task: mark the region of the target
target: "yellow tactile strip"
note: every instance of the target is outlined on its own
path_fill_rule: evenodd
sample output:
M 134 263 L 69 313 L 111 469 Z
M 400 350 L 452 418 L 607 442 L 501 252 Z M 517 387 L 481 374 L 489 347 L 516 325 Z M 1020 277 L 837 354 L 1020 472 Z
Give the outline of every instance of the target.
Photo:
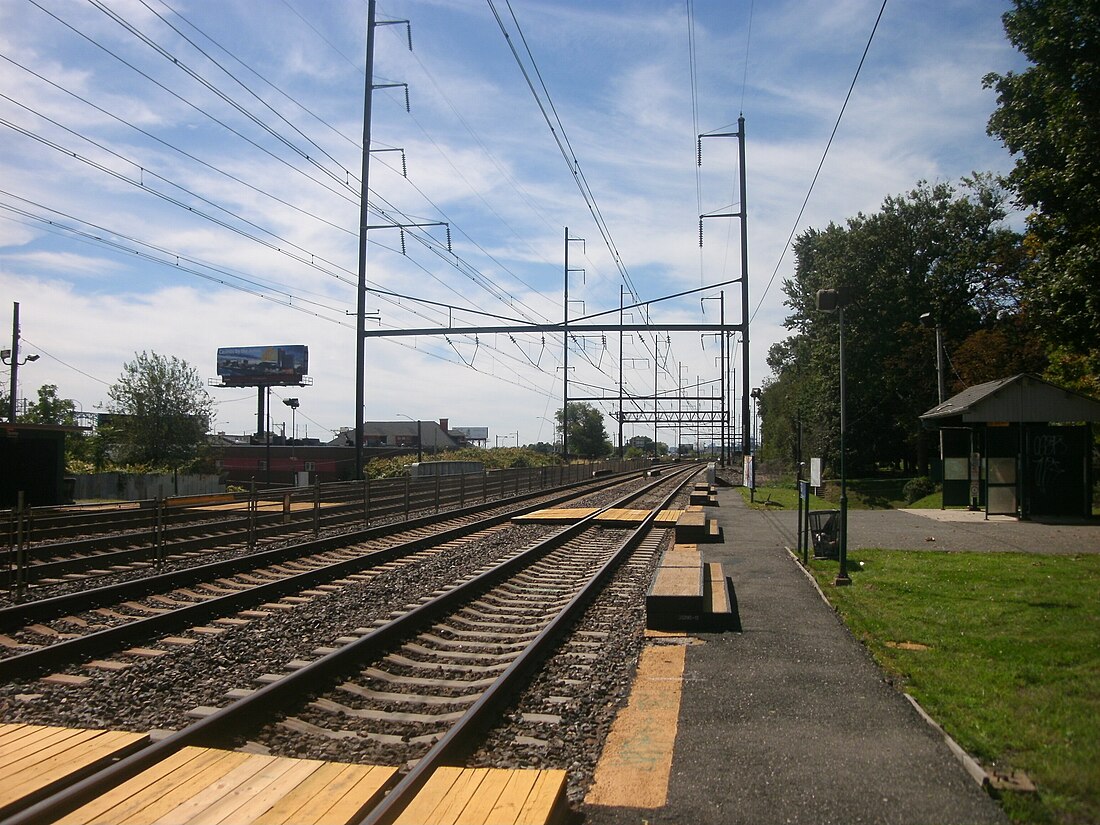
M 679 712 L 686 651 L 685 646 L 647 646 L 643 651 L 628 705 L 615 719 L 596 770 L 594 780 L 584 801 L 589 805 L 653 809 L 665 806 Z

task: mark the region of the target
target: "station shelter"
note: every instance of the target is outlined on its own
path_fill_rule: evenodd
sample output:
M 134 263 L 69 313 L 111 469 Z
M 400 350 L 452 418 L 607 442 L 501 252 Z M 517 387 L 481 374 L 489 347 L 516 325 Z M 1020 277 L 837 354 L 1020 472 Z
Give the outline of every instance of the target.
M 926 427 L 940 430 L 943 452 L 943 506 L 984 509 L 987 515 L 1010 515 L 1024 518 L 1052 516 L 1090 518 L 1092 510 L 1093 450 L 1092 424 L 1100 420 L 1100 402 L 1025 373 L 967 388 L 919 417 Z

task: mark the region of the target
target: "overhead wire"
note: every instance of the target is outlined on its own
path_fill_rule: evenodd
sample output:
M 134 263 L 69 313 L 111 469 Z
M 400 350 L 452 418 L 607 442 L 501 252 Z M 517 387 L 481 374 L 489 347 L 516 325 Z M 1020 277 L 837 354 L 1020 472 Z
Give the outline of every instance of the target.
M 864 64 L 887 5 L 887 0 L 883 0 L 858 64 L 821 157 L 788 237 L 782 249 L 778 260 L 765 288 L 760 297 L 750 317 L 750 321 L 756 317 L 775 279 L 787 251 L 791 245 L 831 147 Z
M 154 174 L 154 178 L 156 175 L 149 170 L 143 165 L 139 163 L 135 163 L 135 162 L 128 159 L 122 158 L 127 162 L 132 163 L 134 164 L 136 168 L 141 169 L 143 173 L 148 172 L 151 174 Z M 93 41 L 89 41 L 94 43 L 93 44 L 98 46 L 109 54 L 113 56 L 117 59 L 122 59 L 110 49 L 107 48 Z M 212 204 L 213 208 L 216 208 L 222 210 L 227 214 L 231 214 L 234 218 L 235 219 L 240 219 L 243 217 L 235 213 L 233 213 L 228 210 L 224 210 L 224 208 L 219 206 L 215 204 Z M 52 17 L 75 31 L 76 31 L 72 26 L 65 22 L 66 21 L 61 20 L 51 13 L 49 12 L 45 12 L 48 14 Z M 233 129 L 228 127 L 227 125 L 223 123 L 219 120 L 215 118 L 213 120 L 220 125 L 221 125 L 226 128 L 229 128 L 229 131 L 233 132 L 239 135 L 240 135 L 240 133 Z M 59 151 L 65 151 L 64 148 L 54 142 L 52 144 L 46 141 L 46 145 L 53 145 L 51 146 Z M 423 241 L 427 247 L 432 248 L 436 248 L 437 253 L 438 251 L 438 244 L 433 245 L 431 241 L 427 240 L 428 241 Z M 202 196 L 197 193 L 187 190 L 183 189 L 182 191 L 187 191 L 189 196 L 196 197 L 201 199 L 204 196 Z M 178 185 L 164 177 L 165 176 L 160 176 L 160 178 L 170 185 L 173 186 L 178 186 Z M 176 204 L 179 206 L 182 206 L 190 211 L 194 211 L 193 207 L 192 207 L 185 205 L 181 202 Z M 507 298 L 502 298 L 499 294 L 495 296 L 493 296 L 501 300 L 504 300 L 507 304 L 508 300 Z M 174 95 L 176 93 L 173 93 L 169 90 L 162 86 L 159 87 L 163 89 L 167 92 Z M 100 148 L 106 151 L 112 151 L 101 145 L 97 144 Z M 316 178 L 312 177 L 308 178 L 314 182 L 321 183 Z M 475 243 L 474 245 L 479 247 L 478 248 L 485 254 L 485 250 L 481 247 Z M 26 136 L 31 136 L 41 140 L 42 136 L 36 136 L 28 135 Z M 129 240 L 133 242 L 138 242 L 137 240 L 137 239 L 130 238 Z M 175 13 L 175 11 L 171 9 L 171 7 L 166 4 L 164 5 Z M 40 8 L 43 8 L 37 3 L 33 3 Z M 144 75 L 145 74 L 139 71 L 139 74 L 142 74 L 147 77 L 148 79 L 148 75 Z M 379 245 L 383 247 L 384 248 L 386 248 L 384 243 Z M 179 95 L 175 95 L 178 99 L 182 99 Z M 350 177 L 346 176 L 345 175 L 346 180 L 350 180 Z M 24 134 L 28 134 L 26 133 L 30 131 L 25 129 Z M 151 134 L 146 132 L 145 134 L 149 135 L 151 138 L 152 136 Z M 346 182 L 341 182 L 342 185 L 346 185 Z M 256 225 L 258 229 L 258 230 L 263 228 L 262 227 L 258 227 L 258 225 Z M 515 296 L 510 296 L 511 299 L 515 299 Z M 526 287 L 527 285 L 530 289 L 530 284 L 525 284 Z M 293 167 L 293 166 L 290 168 L 295 168 L 297 171 L 298 167 Z M 384 207 L 382 211 L 383 213 L 386 211 Z M 326 273 L 332 275 L 334 273 L 328 272 Z M 105 169 L 103 170 L 100 171 L 110 171 Z M 81 34 L 78 30 L 76 33 Z M 129 182 L 134 183 L 131 179 Z M 190 21 L 185 21 L 188 22 L 190 26 Z M 55 125 L 61 125 L 56 123 L 55 123 Z M 318 217 L 319 219 L 319 216 L 312 216 L 314 217 Z M 43 9 L 41 10 L 45 11 L 47 10 Z M 126 60 L 122 62 L 126 63 Z M 193 107 L 193 104 L 189 104 L 187 105 L 192 105 Z M 14 126 L 14 123 L 10 125 Z M 72 129 L 68 131 L 72 132 Z M 346 196 L 341 196 L 346 198 L 347 200 Z M 340 277 L 338 274 L 336 277 Z M 342 277 L 341 280 L 345 280 Z M 125 176 L 122 177 L 125 179 Z M 101 8 L 101 10 L 105 10 L 103 9 Z M 131 68 L 135 68 L 133 67 L 131 66 Z M 64 128 L 66 127 L 62 127 L 60 128 Z M 90 158 L 87 160 L 91 160 Z M 282 161 L 280 162 L 284 162 L 286 161 Z M 324 270 L 322 269 L 322 271 L 326 271 Z M 248 140 L 247 138 L 244 139 Z M 255 145 L 254 142 L 253 145 Z M 421 194 L 423 194 L 422 191 Z M 185 18 L 180 18 L 183 19 Z M 80 35 L 83 36 L 85 35 Z M 126 64 L 129 65 L 131 64 Z M 263 147 L 258 147 L 261 148 Z M 339 227 L 334 227 L 337 228 Z M 262 230 L 265 231 L 267 230 Z M 347 230 L 342 230 L 345 231 Z M 456 258 L 457 260 L 457 255 Z

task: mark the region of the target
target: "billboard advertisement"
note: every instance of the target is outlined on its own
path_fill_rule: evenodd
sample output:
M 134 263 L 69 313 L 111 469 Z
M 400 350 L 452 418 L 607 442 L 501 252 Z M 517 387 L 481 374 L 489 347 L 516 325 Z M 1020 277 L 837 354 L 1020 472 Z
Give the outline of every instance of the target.
M 488 441 L 489 427 L 450 427 L 448 431 L 449 433 L 463 436 L 468 441 Z
M 276 345 L 218 348 L 217 353 L 217 373 L 225 385 L 245 386 L 290 385 L 299 385 L 308 371 L 308 347 L 304 345 Z

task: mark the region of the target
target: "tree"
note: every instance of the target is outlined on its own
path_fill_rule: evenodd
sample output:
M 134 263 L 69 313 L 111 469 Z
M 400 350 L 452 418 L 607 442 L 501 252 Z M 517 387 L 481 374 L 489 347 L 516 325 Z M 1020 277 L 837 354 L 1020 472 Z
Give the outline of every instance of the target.
M 613 447 L 605 428 L 603 413 L 597 408 L 585 402 L 571 402 L 567 404 L 568 414 L 568 442 L 570 454 L 590 458 L 600 458 L 610 454 Z M 559 409 L 555 415 L 560 430 L 563 423 L 563 410 Z
M 58 386 L 50 384 L 39 387 L 38 392 L 38 401 L 30 404 L 24 417 L 27 422 L 39 424 L 66 425 L 71 426 L 75 424 L 76 403 L 70 399 L 62 399 L 58 397 Z
M 125 365 L 119 380 L 109 388 L 108 409 L 113 416 L 107 426 L 111 440 L 116 444 L 125 460 L 161 468 L 178 468 L 202 456 L 213 411 L 213 401 L 206 392 L 196 370 L 184 361 L 174 357 L 169 358 L 153 353 L 143 352 Z
M 1027 247 L 1031 261 L 1026 273 L 1025 294 L 1037 324 L 1047 339 L 1075 354 L 1090 356 L 1094 373 L 1100 372 L 1100 222 L 1100 108 L 1100 12 L 1095 0 L 1015 0 L 1015 9 L 1002 16 L 1008 40 L 1033 63 L 1023 73 L 988 74 L 983 83 L 997 92 L 999 106 L 988 122 L 989 134 L 999 138 L 1017 158 L 1007 181 L 1022 206 L 1029 209 Z
M 918 323 L 925 312 L 940 324 L 949 353 L 976 331 L 1019 313 L 1020 236 L 1003 226 L 1005 194 L 987 174 L 963 180 L 960 192 L 947 182 L 933 185 L 922 182 L 908 194 L 888 197 L 878 212 L 802 233 L 795 241 L 796 275 L 783 284 L 791 314 L 785 323 L 795 334 L 768 352 L 774 379 L 763 384 L 764 457 L 789 459 L 794 455 L 799 422 L 803 433 L 802 452 L 835 461 L 839 438 L 838 316 L 816 311 L 815 295 L 819 289 L 845 286 L 853 289 L 854 300 L 844 313 L 847 384 L 848 467 L 855 473 L 890 464 L 908 469 L 924 464 L 933 438 L 922 429 L 917 416 L 936 404 L 935 333 Z

